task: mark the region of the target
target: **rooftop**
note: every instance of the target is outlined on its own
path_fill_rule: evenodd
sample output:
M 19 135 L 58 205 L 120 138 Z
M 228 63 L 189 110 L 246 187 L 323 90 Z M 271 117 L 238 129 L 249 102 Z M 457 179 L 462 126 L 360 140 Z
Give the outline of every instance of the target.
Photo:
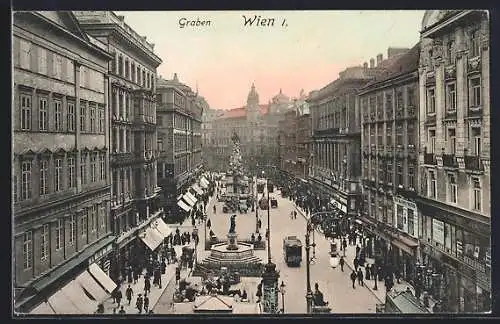
M 225 110 L 221 118 L 246 118 L 247 114 L 247 110 L 245 105 L 244 107 L 229 109 L 231 110 Z M 260 115 L 263 116 L 268 114 L 269 110 L 269 105 L 267 104 L 261 104 L 259 105 L 260 111 Z

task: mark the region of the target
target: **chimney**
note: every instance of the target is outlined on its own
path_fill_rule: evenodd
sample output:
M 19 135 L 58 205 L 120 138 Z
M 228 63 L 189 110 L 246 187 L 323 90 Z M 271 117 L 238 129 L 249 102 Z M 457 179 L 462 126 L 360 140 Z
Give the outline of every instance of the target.
M 375 66 L 375 61 L 372 57 L 370 60 L 370 68 L 374 68 Z
M 363 66 L 365 69 L 368 68 L 368 64 L 369 63 L 365 62 L 364 61 Z
M 383 54 L 378 54 L 376 58 L 377 58 L 377 66 L 382 62 L 383 58 Z

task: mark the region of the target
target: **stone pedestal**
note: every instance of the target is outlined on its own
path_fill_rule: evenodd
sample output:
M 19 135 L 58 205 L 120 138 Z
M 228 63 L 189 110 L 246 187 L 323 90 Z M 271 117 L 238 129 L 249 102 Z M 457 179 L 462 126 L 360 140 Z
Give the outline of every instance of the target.
M 263 299 L 262 297 L 263 311 L 265 313 L 276 314 L 278 311 L 278 294 L 279 290 L 278 283 L 279 274 L 276 269 L 276 265 L 272 263 L 268 263 L 265 265 L 265 269 L 262 275 L 263 283 Z
M 227 236 L 228 242 L 227 246 L 227 250 L 238 250 L 237 239 L 237 234 L 235 233 L 228 233 Z

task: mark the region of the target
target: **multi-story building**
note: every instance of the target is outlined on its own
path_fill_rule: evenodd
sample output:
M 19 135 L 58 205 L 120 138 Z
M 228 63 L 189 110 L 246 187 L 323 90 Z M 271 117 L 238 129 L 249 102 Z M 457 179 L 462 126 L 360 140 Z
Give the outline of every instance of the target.
M 418 241 L 421 230 L 415 199 L 417 186 L 418 136 L 418 63 L 420 48 L 419 43 L 387 67 L 385 73 L 377 77 L 358 91 L 358 104 L 360 108 L 361 124 L 363 203 L 359 220 L 363 223 L 368 237 L 367 244 L 369 257 L 375 257 L 376 263 L 386 269 L 398 270 L 407 281 L 415 279 L 415 266 L 419 258 Z M 392 57 L 390 51 L 387 56 Z
M 278 122 L 279 128 L 280 162 L 280 167 L 282 171 L 293 177 L 296 175 L 297 163 L 296 158 L 297 126 L 297 114 L 296 110 L 291 109 L 284 113 L 284 118 Z
M 110 251 L 113 239 L 110 223 L 110 182 L 108 168 L 108 88 L 107 67 L 111 56 L 100 42 L 84 33 L 71 12 L 33 11 L 13 13 L 13 64 L 14 72 L 12 114 L 13 140 L 12 178 L 13 220 L 13 261 L 15 296 L 15 309 L 20 312 L 30 312 L 34 307 L 48 299 L 90 265 L 97 262 L 102 266 Z
M 204 109 L 202 117 L 202 157 L 206 165 L 207 169 L 212 170 L 216 170 L 222 167 L 219 162 L 216 152 L 216 130 L 214 127 L 214 120 L 221 117 L 224 113 L 224 111 L 219 109 L 218 110 L 207 108 L 209 109 Z
M 156 166 L 156 112 L 155 103 L 156 69 L 163 61 L 154 53 L 154 44 L 148 42 L 146 37 L 140 36 L 124 22 L 124 17 L 115 15 L 112 11 L 78 11 L 74 13 L 84 30 L 107 45 L 107 50 L 114 56 L 109 65 L 110 123 L 110 137 L 109 146 L 111 151 L 110 162 L 111 172 L 111 215 L 112 219 L 111 226 L 116 237 L 114 256 L 111 266 L 111 278 L 117 281 L 124 277 L 126 266 L 132 262 L 148 255 L 142 251 L 147 245 L 142 244 L 141 240 L 148 240 L 147 231 L 143 230 L 147 225 L 160 216 Z
M 242 153 L 250 170 L 257 171 L 257 165 L 263 166 L 266 165 L 276 165 L 279 158 L 278 129 L 278 122 L 273 114 L 269 113 L 270 105 L 265 105 L 259 104 L 259 97 L 253 84 L 247 99 L 247 105 L 243 107 L 224 111 L 224 115 L 214 121 L 213 126 L 215 130 L 215 136 L 217 149 L 216 151 L 221 165 L 226 165 L 231 154 L 232 150 L 231 138 L 235 132 L 240 137 Z
M 420 135 L 419 164 L 419 195 L 416 202 L 422 214 L 422 230 L 423 256 L 421 261 L 439 284 L 433 283 L 429 293 L 435 298 L 442 300 L 446 311 L 455 312 L 479 312 L 491 310 L 491 253 L 490 124 L 490 52 L 489 19 L 487 11 L 455 10 L 430 10 L 425 13 L 422 23 L 419 75 L 420 99 L 419 129 Z
M 158 170 L 158 180 L 162 190 L 162 204 L 169 222 L 177 222 L 182 219 L 185 211 L 180 209 L 177 205 L 177 197 L 187 191 L 189 187 L 198 176 L 202 167 L 202 148 L 201 127 L 203 110 L 209 107 L 204 99 L 192 91 L 190 87 L 179 81 L 176 73 L 172 80 L 158 79 L 157 87 L 159 102 L 157 107 L 158 121 L 158 149 L 159 153 Z
M 308 103 L 304 100 L 297 103 L 297 125 L 296 148 L 298 170 L 297 174 L 304 179 L 308 179 L 309 173 L 311 156 L 312 140 L 312 121 L 309 109 Z

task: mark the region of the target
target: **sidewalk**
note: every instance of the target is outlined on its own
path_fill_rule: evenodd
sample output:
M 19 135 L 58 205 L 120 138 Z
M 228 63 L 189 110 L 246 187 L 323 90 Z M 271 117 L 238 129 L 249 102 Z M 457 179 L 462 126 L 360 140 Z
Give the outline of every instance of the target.
M 386 290 L 384 281 L 377 281 L 377 290 L 374 290 L 374 286 L 375 282 L 373 277 L 369 280 L 364 279 L 364 287 L 370 291 L 379 301 L 380 303 L 385 304 L 386 296 Z M 355 268 L 353 263 L 356 253 L 356 245 L 348 245 L 345 252 L 345 258 L 344 256 L 345 263 L 351 271 Z M 399 291 L 404 291 L 409 287 L 413 295 L 415 295 L 415 292 L 413 286 L 401 279 L 399 285 L 395 279 L 393 289 Z M 306 214 L 300 207 L 296 206 L 296 210 L 306 219 L 310 219 Z M 428 309 L 431 313 L 435 302 L 429 297 L 429 305 Z M 375 260 L 371 258 L 365 258 L 365 264 L 373 265 Z M 339 247 L 341 243 L 339 239 L 335 239 L 335 241 Z M 423 306 L 423 296 L 421 296 L 420 300 Z M 344 255 L 344 251 L 342 250 L 339 255 Z M 361 267 L 364 275 L 365 275 L 364 267 Z

